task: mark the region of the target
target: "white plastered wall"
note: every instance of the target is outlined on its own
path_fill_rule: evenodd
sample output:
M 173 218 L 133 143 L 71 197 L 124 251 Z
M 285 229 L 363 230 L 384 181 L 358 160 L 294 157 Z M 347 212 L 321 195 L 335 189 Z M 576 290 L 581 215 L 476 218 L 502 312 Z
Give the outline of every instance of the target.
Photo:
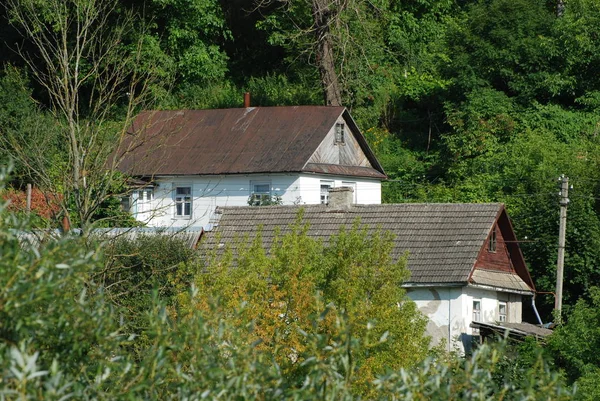
M 281 196 L 283 204 L 294 204 L 300 195 L 297 176 L 280 174 L 281 175 L 247 175 L 213 176 L 165 177 L 157 180 L 158 186 L 155 190 L 155 195 L 149 212 L 137 213 L 136 218 L 149 226 L 158 227 L 206 227 L 213 216 L 214 211 L 217 206 L 223 207 L 230 206 L 248 206 L 248 201 L 252 191 L 252 183 L 264 183 L 269 182 L 271 187 L 271 194 Z M 192 218 L 176 218 L 175 213 L 174 191 L 176 187 L 184 187 L 187 186 L 192 187 Z
M 500 300 L 508 303 L 508 322 L 520 323 L 522 314 L 522 295 L 465 286 L 463 287 L 417 287 L 407 288 L 407 294 L 417 305 L 419 309 L 429 320 L 427 327 L 427 334 L 432 337 L 432 346 L 437 346 L 444 340 L 447 351 L 457 351 L 462 354 L 470 349 L 473 341 L 473 335 L 477 335 L 470 326 L 473 319 L 473 300 L 481 300 L 481 322 L 494 323 L 498 321 L 498 305 Z
M 321 184 L 330 184 L 335 187 L 349 186 L 355 188 L 355 204 L 381 204 L 381 183 L 379 180 L 356 177 L 339 177 L 324 175 L 302 174 L 299 178 L 299 186 L 301 193 L 302 203 L 307 204 L 320 204 Z
M 136 219 L 153 227 L 206 227 L 210 222 L 216 207 L 237 206 L 247 206 L 253 183 L 269 182 L 271 186 L 271 194 L 280 196 L 283 205 L 320 204 L 320 188 L 321 182 L 331 182 L 334 187 L 353 185 L 356 189 L 355 196 L 356 203 L 367 204 L 381 204 L 381 184 L 379 180 L 372 180 L 353 177 L 333 177 L 325 175 L 272 174 L 270 175 L 239 175 L 215 176 L 162 177 L 155 182 L 159 185 L 154 189 L 154 197 L 152 201 L 134 205 Z M 191 186 L 193 199 L 192 204 L 193 210 L 191 218 L 175 218 L 174 192 L 176 187 L 184 187 Z

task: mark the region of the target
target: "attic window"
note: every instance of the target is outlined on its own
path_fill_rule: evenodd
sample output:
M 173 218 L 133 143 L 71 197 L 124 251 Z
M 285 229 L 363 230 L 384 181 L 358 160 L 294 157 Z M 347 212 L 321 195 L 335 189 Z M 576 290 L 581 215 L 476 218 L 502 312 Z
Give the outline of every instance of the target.
M 497 230 L 496 226 L 494 226 L 490 234 L 489 238 L 488 247 L 488 251 L 494 253 L 496 252 L 497 246 Z
M 336 123 L 335 130 L 335 143 L 338 144 L 345 144 L 345 125 L 342 123 Z

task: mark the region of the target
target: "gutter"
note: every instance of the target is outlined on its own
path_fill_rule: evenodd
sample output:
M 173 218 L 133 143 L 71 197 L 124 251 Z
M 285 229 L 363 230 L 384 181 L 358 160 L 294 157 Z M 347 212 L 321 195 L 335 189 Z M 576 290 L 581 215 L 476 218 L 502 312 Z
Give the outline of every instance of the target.
M 408 282 L 410 283 L 403 283 L 400 288 L 419 288 L 442 287 L 462 287 L 468 285 L 468 283 L 462 282 L 449 282 L 427 283 L 412 283 Z
M 533 290 L 526 291 L 528 290 L 521 290 L 509 288 L 499 287 L 479 284 L 469 283 L 466 285 L 473 288 L 475 288 L 503 292 L 508 292 L 517 294 L 522 295 L 531 296 L 535 295 Z

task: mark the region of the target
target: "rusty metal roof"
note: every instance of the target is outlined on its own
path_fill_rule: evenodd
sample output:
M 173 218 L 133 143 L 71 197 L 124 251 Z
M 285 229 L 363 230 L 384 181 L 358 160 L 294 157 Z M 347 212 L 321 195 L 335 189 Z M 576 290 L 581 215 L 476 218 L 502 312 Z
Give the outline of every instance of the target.
M 308 106 L 286 107 L 255 107 L 231 109 L 159 111 L 146 111 L 137 116 L 130 129 L 127 139 L 119 149 L 120 160 L 119 169 L 131 175 L 148 177 L 160 175 L 210 175 L 233 174 L 303 172 L 357 176 L 384 179 L 385 173 L 346 109 L 342 107 Z M 307 166 L 307 162 L 341 115 L 345 118 L 371 164 L 374 168 L 354 168 L 350 166 Z

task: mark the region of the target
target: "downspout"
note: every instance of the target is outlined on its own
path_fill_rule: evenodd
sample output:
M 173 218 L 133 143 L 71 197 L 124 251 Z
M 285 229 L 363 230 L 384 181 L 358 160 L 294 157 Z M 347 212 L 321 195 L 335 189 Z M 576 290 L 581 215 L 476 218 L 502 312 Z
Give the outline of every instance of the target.
M 451 295 L 451 289 L 449 286 L 448 291 L 449 294 L 448 299 L 449 304 L 448 313 L 448 352 L 451 352 L 451 319 L 451 304 L 452 300 Z
M 541 326 L 543 326 L 543 323 L 539 314 L 536 307 L 535 302 L 535 293 L 532 297 L 532 306 L 538 321 Z

